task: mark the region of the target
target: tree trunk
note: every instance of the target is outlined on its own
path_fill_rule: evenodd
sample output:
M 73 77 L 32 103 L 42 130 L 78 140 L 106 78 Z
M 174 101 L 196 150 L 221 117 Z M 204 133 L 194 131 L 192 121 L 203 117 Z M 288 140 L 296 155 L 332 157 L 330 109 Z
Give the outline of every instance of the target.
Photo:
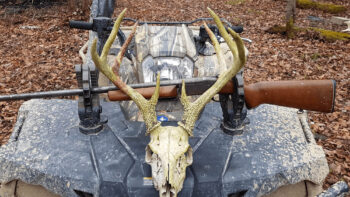
M 286 16 L 286 29 L 287 37 L 289 38 L 293 38 L 294 36 L 294 30 L 293 28 L 295 20 L 296 4 L 296 0 L 289 0 L 287 1 Z

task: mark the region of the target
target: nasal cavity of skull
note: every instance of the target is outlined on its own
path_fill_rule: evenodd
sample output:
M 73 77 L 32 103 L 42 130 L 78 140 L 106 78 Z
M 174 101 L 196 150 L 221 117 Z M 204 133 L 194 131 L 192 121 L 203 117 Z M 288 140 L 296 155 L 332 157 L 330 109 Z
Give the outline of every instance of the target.
M 176 196 L 176 191 L 175 193 L 174 189 L 172 189 L 170 184 L 167 183 L 164 187 L 166 188 L 163 190 L 162 191 L 160 194 L 161 197 L 172 197 Z

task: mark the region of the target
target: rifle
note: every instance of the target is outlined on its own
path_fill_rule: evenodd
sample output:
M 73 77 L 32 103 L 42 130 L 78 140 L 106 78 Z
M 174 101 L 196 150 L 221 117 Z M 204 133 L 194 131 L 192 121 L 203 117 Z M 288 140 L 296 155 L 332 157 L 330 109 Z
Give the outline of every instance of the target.
M 333 112 L 335 96 L 336 84 L 334 80 L 304 80 L 300 81 L 278 81 L 260 82 L 244 86 L 244 92 L 245 102 L 248 109 L 254 108 L 262 104 L 271 104 L 308 110 L 324 112 Z M 31 93 L 8 95 L 4 95 L 0 96 L 0 101 L 13 100 L 18 100 L 38 98 L 79 95 L 83 95 L 84 91 L 83 89 L 73 89 L 69 90 L 63 90 Z M 185 79 L 187 95 L 200 95 L 217 81 L 215 77 L 203 77 L 201 78 L 193 78 Z M 182 83 L 182 80 L 173 80 L 171 81 L 161 81 L 160 95 L 159 98 L 174 98 L 178 96 L 179 89 Z M 109 99 L 112 101 L 118 101 L 127 100 L 131 99 L 115 86 L 109 86 L 105 87 L 90 88 L 92 94 L 108 93 Z M 134 88 L 146 98 L 150 98 L 154 91 L 155 83 L 144 83 L 140 84 L 130 84 L 130 86 Z M 234 86 L 233 82 L 231 80 L 221 89 L 220 94 L 233 94 Z

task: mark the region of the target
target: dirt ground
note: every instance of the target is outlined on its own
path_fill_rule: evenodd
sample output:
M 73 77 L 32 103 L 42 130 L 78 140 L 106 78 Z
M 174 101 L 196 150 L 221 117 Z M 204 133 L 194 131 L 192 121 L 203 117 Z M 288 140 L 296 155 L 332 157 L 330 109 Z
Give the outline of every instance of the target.
M 192 20 L 199 17 L 209 17 L 205 7 L 211 7 L 220 16 L 237 25 L 243 25 L 245 29 L 241 36 L 253 40 L 253 44 L 246 44 L 250 52 L 244 75 L 246 84 L 266 80 L 317 79 L 335 79 L 337 83 L 335 113 L 326 114 L 309 112 L 311 128 L 317 137 L 317 143 L 324 148 L 330 168 L 330 173 L 325 181 L 324 188 L 342 179 L 350 185 L 350 91 L 350 41 L 344 41 L 328 42 L 319 37 L 308 34 L 302 34 L 290 41 L 281 35 L 266 33 L 266 29 L 276 24 L 283 24 L 286 4 L 282 1 L 268 0 L 210 0 L 194 1 L 178 0 L 174 1 L 152 0 L 133 1 L 117 0 L 116 14 L 124 8 L 130 8 L 125 15 L 142 21 L 177 21 Z M 29 5 L 25 7 L 4 5 L 0 1 L 0 95 L 52 90 L 68 89 L 77 87 L 74 71 L 74 65 L 81 62 L 77 52 L 88 39 L 87 32 L 81 30 L 69 29 L 68 20 L 88 20 L 88 13 L 77 10 L 69 10 L 65 2 L 53 3 L 36 7 Z M 10 135 L 16 119 L 17 112 L 23 101 L 12 101 L 8 102 L 0 102 L 0 143 L 5 144 Z M 328 18 L 334 15 L 315 10 L 305 10 L 297 9 L 297 26 L 310 26 L 309 16 Z M 327 0 L 330 2 L 344 5 L 349 10 L 345 13 L 336 15 L 350 18 L 350 0 Z M 319 23 L 320 27 L 339 31 L 347 26 L 324 24 Z

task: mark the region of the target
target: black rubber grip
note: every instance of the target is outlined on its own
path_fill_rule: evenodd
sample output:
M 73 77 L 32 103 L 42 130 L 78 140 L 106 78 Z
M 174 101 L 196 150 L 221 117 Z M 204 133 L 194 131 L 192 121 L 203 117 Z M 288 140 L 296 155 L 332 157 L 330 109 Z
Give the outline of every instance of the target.
M 88 30 L 92 30 L 93 28 L 93 23 L 82 21 L 77 21 L 71 20 L 73 21 L 69 21 L 69 26 L 72 28 L 81 29 Z
M 236 32 L 237 33 L 242 33 L 243 31 L 243 26 L 231 26 L 230 28 Z

